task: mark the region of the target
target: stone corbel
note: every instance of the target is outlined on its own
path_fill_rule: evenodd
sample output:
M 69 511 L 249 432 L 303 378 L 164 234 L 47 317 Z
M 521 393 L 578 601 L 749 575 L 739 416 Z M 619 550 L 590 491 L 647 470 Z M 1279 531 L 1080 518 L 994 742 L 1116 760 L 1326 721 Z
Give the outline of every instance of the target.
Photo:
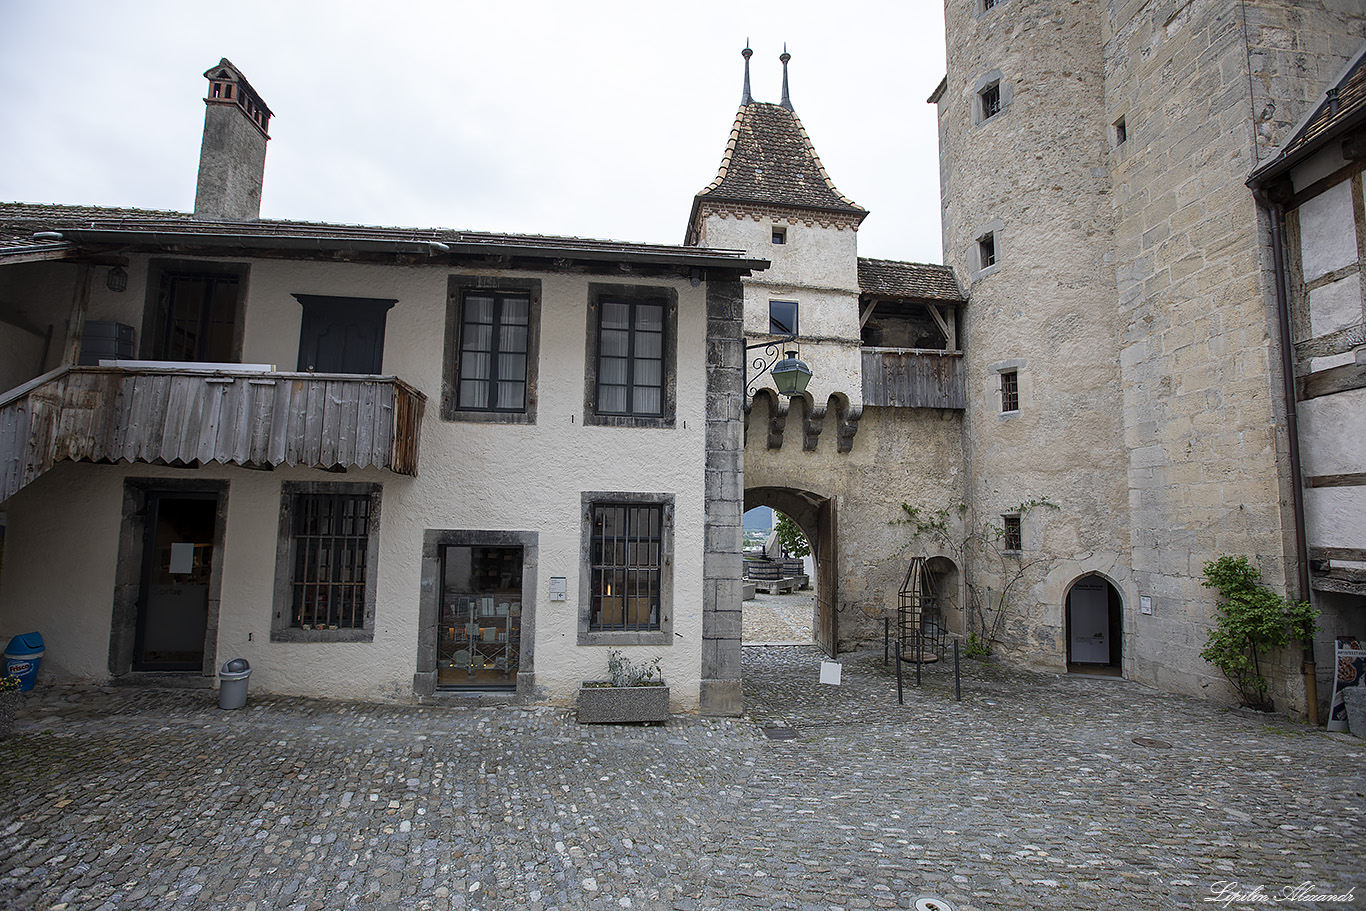
M 780 397 L 772 396 L 769 399 L 769 423 L 767 445 L 767 449 L 780 449 L 783 443 L 785 426 L 791 402 Z
M 850 451 L 861 418 L 862 406 L 853 406 L 844 402 L 838 402 L 836 410 L 837 450 L 842 453 Z
M 827 406 L 823 405 L 817 406 L 809 403 L 805 410 L 803 426 L 803 449 L 807 451 L 814 451 L 817 447 L 827 410 Z

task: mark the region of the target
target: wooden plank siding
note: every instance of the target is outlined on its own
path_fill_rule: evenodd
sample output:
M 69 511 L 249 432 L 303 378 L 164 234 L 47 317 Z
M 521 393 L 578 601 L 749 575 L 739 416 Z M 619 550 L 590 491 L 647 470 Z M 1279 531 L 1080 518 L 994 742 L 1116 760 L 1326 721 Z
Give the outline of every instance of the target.
M 862 353 L 863 401 L 865 406 L 910 407 L 964 409 L 966 404 L 965 377 L 962 352 L 924 349 L 878 348 L 863 348 Z
M 417 475 L 419 434 L 426 396 L 395 377 L 124 367 L 76 367 L 60 369 L 18 388 L 0 399 L 0 503 L 60 461 L 137 462 L 183 465 L 217 463 L 259 466 L 287 464 L 328 469 L 378 467 L 411 476 Z

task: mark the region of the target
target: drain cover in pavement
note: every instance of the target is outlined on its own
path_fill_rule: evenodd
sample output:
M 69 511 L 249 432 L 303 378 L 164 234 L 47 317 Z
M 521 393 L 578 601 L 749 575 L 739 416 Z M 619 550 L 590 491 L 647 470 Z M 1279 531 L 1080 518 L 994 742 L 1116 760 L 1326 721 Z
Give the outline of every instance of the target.
M 1139 745 L 1155 749 L 1173 749 L 1172 743 L 1159 739 L 1142 736 L 1132 738 L 1133 742 Z
M 916 911 L 954 911 L 953 907 L 945 900 L 937 896 L 926 895 L 916 897 L 913 901 L 912 908 Z
M 797 736 L 797 732 L 792 727 L 769 727 L 764 729 L 765 736 L 771 740 L 794 740 Z

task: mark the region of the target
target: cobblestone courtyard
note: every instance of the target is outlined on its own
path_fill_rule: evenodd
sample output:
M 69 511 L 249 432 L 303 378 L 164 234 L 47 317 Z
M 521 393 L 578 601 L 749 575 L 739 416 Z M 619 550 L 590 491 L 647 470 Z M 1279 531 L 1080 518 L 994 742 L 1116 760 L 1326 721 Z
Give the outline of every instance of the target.
M 1150 691 L 1126 681 L 1026 674 L 966 661 L 962 703 L 954 701 L 951 661 L 933 667 L 901 706 L 880 652 L 844 656 L 841 686 L 820 686 L 815 648 L 745 648 L 746 719 L 676 717 L 661 727 L 578 726 L 567 709 L 411 707 L 254 696 L 243 711 L 221 712 L 212 692 L 50 687 L 29 696 L 14 737 L 0 743 L 0 908 L 157 909 L 742 908 L 912 908 L 925 896 L 941 896 L 952 909 L 1127 909 L 1366 906 L 1361 840 L 1366 818 L 1363 741 Z M 1317 895 L 1353 893 L 1347 902 L 1269 901 L 1303 882 Z M 1269 898 L 1210 905 L 1218 882 Z M 770 740 L 768 728 L 792 728 L 794 739 Z

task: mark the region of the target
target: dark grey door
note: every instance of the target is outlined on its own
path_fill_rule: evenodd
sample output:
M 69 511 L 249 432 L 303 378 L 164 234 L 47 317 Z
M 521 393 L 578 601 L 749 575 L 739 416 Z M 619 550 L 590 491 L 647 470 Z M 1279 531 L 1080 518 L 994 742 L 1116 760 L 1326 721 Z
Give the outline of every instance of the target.
M 303 307 L 297 371 L 304 372 L 376 375 L 382 373 L 382 364 L 386 314 L 396 301 L 294 294 Z
M 139 597 L 133 670 L 201 671 L 205 655 L 210 584 L 213 567 L 217 506 L 217 494 L 153 492 L 148 495 L 148 509 Z

